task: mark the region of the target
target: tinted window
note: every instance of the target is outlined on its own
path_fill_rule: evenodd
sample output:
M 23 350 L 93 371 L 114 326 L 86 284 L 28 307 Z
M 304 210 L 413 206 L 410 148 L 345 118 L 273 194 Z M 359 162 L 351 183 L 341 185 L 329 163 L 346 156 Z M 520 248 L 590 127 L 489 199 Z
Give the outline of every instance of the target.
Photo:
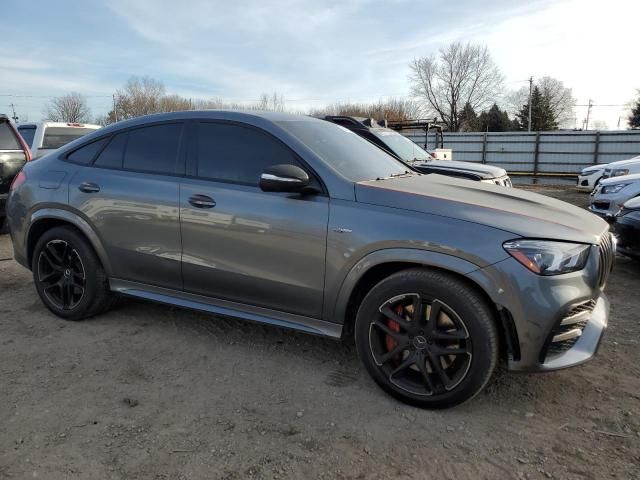
M 313 151 L 338 173 L 353 181 L 369 180 L 404 173 L 408 167 L 371 143 L 343 127 L 324 121 L 289 121 L 277 122 L 281 127 L 288 131 Z
M 100 154 L 93 165 L 108 168 L 122 168 L 122 161 L 127 139 L 127 133 L 122 133 L 112 137 L 112 139 L 106 147 Z
M 433 160 L 433 157 L 427 152 L 415 143 L 406 137 L 394 131 L 385 129 L 375 129 L 371 132 L 399 157 L 406 162 L 421 161 L 426 161 Z
M 10 126 L 7 122 L 2 122 L 0 125 L 0 150 L 22 150 L 22 147 L 19 142 Z
M 90 164 L 106 143 L 110 139 L 105 138 L 100 140 L 90 143 L 74 151 L 67 156 L 67 159 L 75 163 L 85 164 Z
M 124 159 L 124 169 L 163 173 L 175 173 L 183 125 L 179 123 L 158 125 L 136 129 L 130 131 Z
M 294 153 L 281 143 L 269 135 L 255 129 L 231 124 L 213 123 L 200 123 L 198 127 L 197 148 L 198 164 L 197 175 L 201 177 L 237 182 L 252 185 L 258 185 L 261 173 L 268 167 L 277 164 L 288 164 L 299 165 Z
M 26 126 L 22 127 L 18 127 L 18 130 L 25 142 L 29 147 L 32 147 L 34 137 L 36 129 L 36 127 L 34 126 Z
M 46 149 L 57 149 L 87 134 L 95 131 L 95 129 L 72 127 L 47 127 L 44 132 L 43 142 L 41 148 Z

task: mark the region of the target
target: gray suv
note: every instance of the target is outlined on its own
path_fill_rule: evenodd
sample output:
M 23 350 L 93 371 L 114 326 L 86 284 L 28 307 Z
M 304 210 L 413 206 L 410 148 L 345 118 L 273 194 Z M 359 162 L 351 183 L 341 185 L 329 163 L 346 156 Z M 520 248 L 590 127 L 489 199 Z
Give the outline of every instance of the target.
M 278 113 L 191 111 L 148 116 L 116 124 L 83 137 L 25 166 L 12 186 L 7 208 L 16 261 L 32 270 L 36 289 L 47 308 L 64 319 L 79 320 L 106 311 L 116 293 L 337 338 L 353 336 L 360 357 L 371 376 L 384 390 L 407 403 L 430 408 L 450 407 L 474 396 L 486 385 L 499 360 L 518 371 L 546 371 L 576 365 L 593 357 L 607 324 L 609 304 L 602 292 L 613 263 L 615 248 L 605 222 L 589 212 L 545 196 L 450 177 L 419 174 L 346 128 L 321 120 Z

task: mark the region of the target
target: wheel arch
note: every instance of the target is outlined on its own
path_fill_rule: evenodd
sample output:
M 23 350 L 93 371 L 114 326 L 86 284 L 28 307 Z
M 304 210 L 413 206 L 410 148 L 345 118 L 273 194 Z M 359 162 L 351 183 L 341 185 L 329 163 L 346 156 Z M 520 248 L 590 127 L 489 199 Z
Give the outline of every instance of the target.
M 106 252 L 99 237 L 86 220 L 74 213 L 67 210 L 49 208 L 45 208 L 37 211 L 32 214 L 25 241 L 28 266 L 32 268 L 32 259 L 35 246 L 38 240 L 44 233 L 52 228 L 59 226 L 70 226 L 80 233 L 89 242 L 103 266 L 107 275 L 110 275 L 111 269 Z
M 499 289 L 494 280 L 488 276 L 481 274 L 482 270 L 476 265 L 461 258 L 436 252 L 413 249 L 389 249 L 371 253 L 359 261 L 350 271 L 343 283 L 336 302 L 333 318 L 339 322 L 343 322 L 343 335 L 348 337 L 352 334 L 357 310 L 369 290 L 379 282 L 388 276 L 403 270 L 414 268 L 422 268 L 440 271 L 452 275 L 481 295 L 494 314 L 494 320 L 501 337 L 501 349 L 509 350 L 511 332 L 506 330 L 503 320 L 503 309 L 494 296 Z

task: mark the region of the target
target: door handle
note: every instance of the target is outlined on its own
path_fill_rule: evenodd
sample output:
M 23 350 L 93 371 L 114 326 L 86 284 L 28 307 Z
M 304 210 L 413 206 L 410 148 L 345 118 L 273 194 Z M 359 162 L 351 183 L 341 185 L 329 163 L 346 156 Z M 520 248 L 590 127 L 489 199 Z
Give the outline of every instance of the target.
M 193 206 L 197 208 L 210 208 L 215 207 L 216 203 L 212 198 L 206 195 L 200 194 L 195 194 L 190 197 L 188 201 Z
M 100 187 L 96 183 L 90 182 L 82 182 L 78 187 L 79 190 L 86 193 L 95 193 L 100 191 Z

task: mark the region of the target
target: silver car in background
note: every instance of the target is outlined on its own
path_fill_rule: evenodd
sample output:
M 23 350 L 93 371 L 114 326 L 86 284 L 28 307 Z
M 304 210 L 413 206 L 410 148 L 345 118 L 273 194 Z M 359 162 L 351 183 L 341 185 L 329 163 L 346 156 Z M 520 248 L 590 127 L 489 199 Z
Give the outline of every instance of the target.
M 632 175 L 624 175 L 603 179 L 592 193 L 590 199 L 589 210 L 594 213 L 600 216 L 610 218 L 616 215 L 625 202 L 640 195 L 640 174 L 634 174 Z

